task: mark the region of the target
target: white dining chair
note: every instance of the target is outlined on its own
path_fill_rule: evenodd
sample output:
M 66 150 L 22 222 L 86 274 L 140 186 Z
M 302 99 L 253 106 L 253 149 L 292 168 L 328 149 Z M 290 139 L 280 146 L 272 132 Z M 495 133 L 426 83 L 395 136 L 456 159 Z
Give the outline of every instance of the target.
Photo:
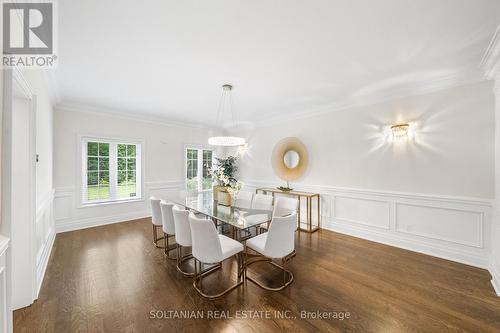
M 236 207 L 246 209 L 250 209 L 252 206 L 253 193 L 252 192 L 244 191 L 240 191 L 238 194 L 233 206 Z
M 169 240 L 174 237 L 176 232 L 174 222 L 173 216 L 172 209 L 175 204 L 168 202 L 162 200 L 160 203 L 161 212 L 162 216 L 162 228 L 164 236 L 164 243 L 165 245 L 164 250 L 164 254 L 167 258 L 175 260 L 177 257 L 172 257 L 168 254 L 177 248 L 177 244 L 170 244 Z
M 273 196 L 262 194 L 255 194 L 255 195 L 252 202 L 252 209 L 265 210 L 272 210 L 273 206 Z
M 293 212 L 297 212 L 299 201 L 295 198 L 279 196 L 275 198 L 273 212 L 272 217 L 282 217 L 292 213 Z M 261 232 L 266 231 L 269 227 L 269 223 L 260 225 L 259 231 Z
M 267 195 L 260 193 L 259 194 L 255 194 L 252 204 L 252 209 L 265 210 L 269 211 L 273 210 L 273 196 Z M 256 227 L 256 233 L 258 234 L 264 231 L 262 229 L 266 230 L 269 223 L 269 221 L 267 222 L 262 224 Z
M 153 240 L 153 244 L 158 248 L 164 248 L 158 244 L 158 240 L 159 241 L 165 238 L 161 237 L 158 237 L 158 229 L 162 228 L 163 226 L 162 220 L 162 216 L 160 204 L 161 200 L 155 197 L 150 197 L 150 201 L 152 214 L 151 222 L 152 220 Z
M 182 208 L 178 206 L 174 206 L 172 210 L 176 232 L 175 237 L 177 245 L 177 270 L 181 273 L 186 276 L 194 276 L 194 271 L 190 272 L 182 269 L 182 264 L 185 262 L 193 258 L 192 253 L 184 254 L 184 249 L 192 246 L 191 227 L 190 229 L 189 217 L 190 211 Z M 220 265 L 216 265 L 205 270 L 203 273 L 205 275 L 221 267 Z
M 193 285 L 200 295 L 206 298 L 214 299 L 224 295 L 243 284 L 244 279 L 243 260 L 244 259 L 242 253 L 244 248 L 242 244 L 228 237 L 218 234 L 214 224 L 211 220 L 197 218 L 194 214 L 190 214 L 189 217 L 192 239 L 192 254 L 195 259 L 195 272 Z M 209 264 L 209 265 L 220 264 L 225 260 L 237 255 L 238 265 L 238 282 L 218 294 L 208 294 L 204 292 L 202 284 L 203 280 L 203 271 L 204 265 Z
M 281 290 L 285 288 L 293 282 L 293 274 L 285 268 L 286 263 L 295 255 L 295 234 L 297 217 L 295 211 L 291 214 L 284 217 L 274 217 L 268 231 L 246 241 L 246 249 L 250 249 L 261 255 L 245 261 L 244 277 L 266 290 L 275 291 Z M 247 269 L 251 264 L 264 261 L 282 270 L 284 274 L 283 279 L 283 284 L 278 287 L 269 287 L 247 275 Z M 282 263 L 281 265 L 274 262 L 273 259 L 280 259 Z
M 292 213 L 293 212 L 297 212 L 299 202 L 296 198 L 279 196 L 281 197 L 276 197 L 275 200 L 273 211 L 273 217 L 282 217 Z

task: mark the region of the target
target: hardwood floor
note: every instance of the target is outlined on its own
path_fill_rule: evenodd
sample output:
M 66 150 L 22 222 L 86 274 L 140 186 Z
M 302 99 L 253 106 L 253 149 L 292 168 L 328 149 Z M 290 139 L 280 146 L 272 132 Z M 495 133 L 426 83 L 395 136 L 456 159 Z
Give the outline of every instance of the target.
M 39 298 L 32 306 L 14 312 L 14 332 L 265 332 L 280 331 L 315 332 L 319 331 L 346 332 L 500 332 L 500 298 L 496 297 L 490 283 L 490 274 L 484 270 L 324 230 L 311 235 L 297 234 L 296 242 L 297 254 L 288 266 L 295 274 L 295 282 L 283 292 L 270 292 L 262 290 L 250 282 L 221 299 L 210 301 L 200 298 L 191 285 L 192 281 L 175 270 L 175 261 L 165 259 L 161 250 L 151 244 L 151 225 L 147 219 L 58 234 L 54 246 Z M 203 286 L 221 289 L 235 279 L 235 261 L 225 264 L 222 271 L 209 276 Z M 350 313 L 349 319 L 301 319 L 301 311 Z M 165 319 L 151 318 L 151 310 L 156 317 L 174 315 L 168 310 L 183 310 L 179 315 L 196 315 L 199 310 L 206 319 Z M 271 318 L 242 319 L 235 316 L 256 315 L 258 310 Z M 206 318 L 217 314 L 233 316 L 229 319 Z M 282 274 L 276 274 L 268 283 L 282 278 Z M 276 314 L 287 315 L 285 319 L 276 318 Z

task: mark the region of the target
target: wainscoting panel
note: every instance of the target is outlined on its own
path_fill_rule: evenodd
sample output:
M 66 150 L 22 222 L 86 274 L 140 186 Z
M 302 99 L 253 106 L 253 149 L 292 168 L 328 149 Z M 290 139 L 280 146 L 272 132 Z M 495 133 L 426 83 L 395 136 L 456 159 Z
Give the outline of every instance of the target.
M 322 195 L 321 224 L 322 228 L 398 247 L 488 269 L 491 244 L 490 234 L 492 201 L 485 199 L 465 198 L 437 195 L 426 195 L 414 193 L 404 193 L 320 186 L 310 186 L 294 184 L 294 189 L 319 193 Z M 266 182 L 245 180 L 245 190 L 252 191 L 259 187 L 280 186 L 278 182 Z
M 297 190 L 316 192 L 322 195 L 321 224 L 323 228 L 419 252 L 484 268 L 489 267 L 489 255 L 491 248 L 491 240 L 489 236 L 491 228 L 491 201 L 481 199 L 393 192 L 318 186 L 303 186 L 294 184 Z M 57 232 L 74 230 L 150 216 L 149 197 L 153 195 L 161 198 L 165 198 L 183 189 L 185 183 L 181 181 L 146 182 L 145 189 L 145 200 L 137 202 L 115 204 L 91 207 L 79 207 L 77 203 L 77 189 L 67 188 L 56 189 L 54 207 Z M 245 190 L 254 191 L 257 187 L 280 186 L 275 182 L 245 181 Z M 318 212 L 314 204 L 313 217 Z
M 41 287 L 48 262 L 55 238 L 54 212 L 53 211 L 54 195 L 55 191 L 52 189 L 38 200 L 36 214 L 35 232 L 36 246 L 35 250 L 36 258 L 36 284 L 35 297 L 37 298 Z
M 483 247 L 483 234 L 484 212 L 479 212 L 439 207 L 432 207 L 421 205 L 416 205 L 396 203 L 396 231 L 428 238 L 436 239 L 463 245 L 481 248 Z
M 54 219 L 57 221 L 68 219 L 71 217 L 71 210 L 74 205 L 73 201 L 74 197 L 74 190 L 71 188 L 57 188 L 55 192 L 54 213 Z
M 56 232 L 64 232 L 115 223 L 147 217 L 151 216 L 149 197 L 154 196 L 161 198 L 167 198 L 184 188 L 184 181 L 162 181 L 160 182 L 146 182 L 144 192 L 144 199 L 138 201 L 106 204 L 93 206 L 81 207 L 78 202 L 79 194 L 78 189 L 74 188 L 60 188 L 56 189 L 54 205 L 54 212 L 56 224 Z
M 350 223 L 354 223 L 385 229 L 390 229 L 390 207 L 389 202 L 377 200 L 349 197 L 336 196 L 334 203 L 334 216 L 337 220 L 341 220 Z

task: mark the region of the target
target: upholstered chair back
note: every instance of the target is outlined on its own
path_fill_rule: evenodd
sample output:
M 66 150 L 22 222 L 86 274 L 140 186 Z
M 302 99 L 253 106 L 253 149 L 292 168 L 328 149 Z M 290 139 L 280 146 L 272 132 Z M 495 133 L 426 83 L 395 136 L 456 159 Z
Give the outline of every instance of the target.
M 208 264 L 217 263 L 223 260 L 222 249 L 217 231 L 214 224 L 211 220 L 196 217 L 192 212 L 189 216 L 189 220 L 191 229 L 192 243 L 192 253 L 195 258 L 200 261 Z

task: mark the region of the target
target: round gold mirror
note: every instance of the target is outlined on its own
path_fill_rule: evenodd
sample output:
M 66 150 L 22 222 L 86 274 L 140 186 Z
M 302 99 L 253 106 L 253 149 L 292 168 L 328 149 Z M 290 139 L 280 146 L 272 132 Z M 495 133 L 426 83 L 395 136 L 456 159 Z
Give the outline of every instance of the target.
M 306 148 L 302 142 L 298 138 L 288 137 L 279 141 L 274 148 L 272 155 L 272 165 L 277 176 L 284 180 L 288 181 L 295 180 L 301 177 L 307 167 L 308 160 L 308 156 Z
M 300 158 L 299 154 L 295 151 L 294 150 L 290 150 L 286 152 L 284 156 L 284 164 L 285 164 L 287 168 L 294 168 L 298 165 Z

